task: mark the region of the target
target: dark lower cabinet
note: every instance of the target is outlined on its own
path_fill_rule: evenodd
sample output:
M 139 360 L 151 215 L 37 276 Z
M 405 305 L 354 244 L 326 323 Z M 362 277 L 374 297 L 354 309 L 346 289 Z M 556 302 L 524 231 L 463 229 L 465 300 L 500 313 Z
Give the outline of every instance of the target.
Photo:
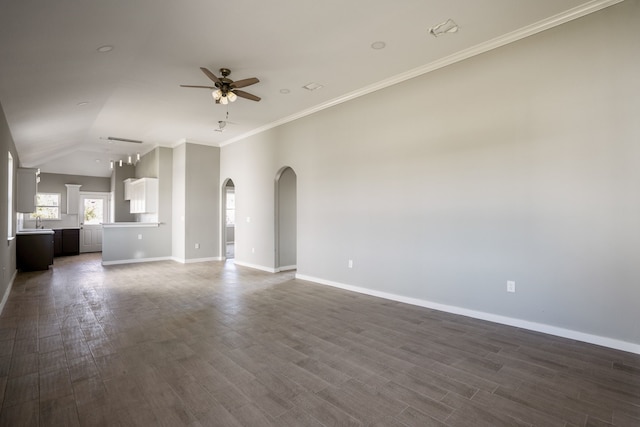
M 62 251 L 62 229 L 55 229 L 54 232 L 54 257 L 57 257 L 62 256 L 63 252 Z
M 79 237 L 80 229 L 62 229 L 62 253 L 64 256 L 73 255 L 79 255 Z
M 16 237 L 16 253 L 17 269 L 24 271 L 28 271 L 47 270 L 53 263 L 53 258 L 54 234 L 50 232 L 49 234 L 18 234 Z
M 54 257 L 62 256 L 79 255 L 79 229 L 56 229 L 54 232 Z

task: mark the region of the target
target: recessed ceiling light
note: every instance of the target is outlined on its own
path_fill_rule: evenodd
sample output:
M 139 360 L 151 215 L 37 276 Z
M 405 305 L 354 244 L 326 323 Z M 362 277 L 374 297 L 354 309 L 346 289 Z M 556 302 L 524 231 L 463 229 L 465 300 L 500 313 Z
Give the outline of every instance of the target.
M 377 50 L 383 49 L 386 47 L 386 43 L 382 41 L 377 41 L 371 44 L 371 48 Z
M 104 45 L 97 48 L 97 50 L 98 52 L 103 53 L 109 52 L 113 50 L 114 48 L 113 46 L 109 45 Z
M 302 87 L 310 91 L 314 91 L 323 87 L 323 86 L 314 82 L 307 84 Z
M 81 102 L 79 102 L 78 101 L 77 106 L 83 107 L 81 106 L 85 106 L 89 104 L 89 102 L 85 101 Z
M 97 163 L 101 163 L 101 160 L 99 159 L 95 159 L 96 164 Z
M 438 37 L 445 34 L 458 32 L 459 28 L 457 24 L 451 19 L 447 19 L 447 20 L 429 29 L 429 31 L 434 37 Z
M 290 90 L 285 88 L 282 89 L 281 88 L 279 92 L 282 94 L 289 94 L 290 92 Z

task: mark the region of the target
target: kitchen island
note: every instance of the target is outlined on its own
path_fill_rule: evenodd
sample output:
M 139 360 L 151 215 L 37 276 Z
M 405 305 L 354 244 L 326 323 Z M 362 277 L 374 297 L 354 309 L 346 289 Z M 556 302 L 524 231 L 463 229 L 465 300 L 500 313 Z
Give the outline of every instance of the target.
M 116 222 L 116 223 L 103 223 L 102 260 L 102 265 L 121 264 L 154 261 L 171 259 L 171 230 L 166 224 L 155 222 Z

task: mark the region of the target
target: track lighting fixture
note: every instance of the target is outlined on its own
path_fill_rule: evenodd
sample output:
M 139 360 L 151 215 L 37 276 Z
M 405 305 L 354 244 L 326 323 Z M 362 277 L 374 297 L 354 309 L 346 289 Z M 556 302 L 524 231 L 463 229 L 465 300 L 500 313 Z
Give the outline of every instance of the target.
M 133 157 L 130 153 L 127 157 L 126 164 L 129 165 L 133 165 L 137 164 L 140 160 L 141 158 L 140 153 L 136 153 L 135 158 L 135 162 Z M 114 160 L 110 160 L 109 165 L 110 163 L 110 169 L 114 169 L 116 162 L 121 168 L 125 163 L 124 159 L 120 159 L 115 161 Z

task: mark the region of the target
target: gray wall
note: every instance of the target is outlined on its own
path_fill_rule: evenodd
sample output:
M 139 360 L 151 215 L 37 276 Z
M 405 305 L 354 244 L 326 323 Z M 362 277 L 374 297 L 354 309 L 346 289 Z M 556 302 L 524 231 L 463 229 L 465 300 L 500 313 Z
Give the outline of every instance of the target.
M 633 343 L 640 343 L 638 304 L 640 300 L 640 196 L 640 121 L 636 118 L 640 108 L 639 1 L 627 1 L 520 41 L 262 133 L 222 148 L 221 178 L 232 177 L 237 189 L 236 261 L 243 263 L 274 268 L 274 176 L 285 165 L 296 170 L 298 191 L 298 274 L 333 282 L 548 325 Z M 506 280 L 516 280 L 517 293 L 506 293 Z M 352 270 L 347 267 L 348 259 L 355 261 Z
M 132 165 L 123 164 L 122 167 L 115 165 L 110 179 L 110 190 L 113 195 L 113 215 L 112 222 L 131 222 L 135 221 L 135 215 L 130 213 L 130 201 L 124 199 L 124 180 L 135 177 L 135 167 Z
M 173 187 L 172 192 L 173 207 L 172 208 L 173 221 L 172 232 L 172 256 L 179 260 L 185 260 L 185 255 L 186 211 L 186 144 L 177 145 L 173 150 L 173 179 L 172 183 Z
M 61 216 L 60 220 L 42 220 L 43 227 L 49 228 L 79 227 L 79 214 L 67 214 L 67 188 L 64 184 L 76 184 L 81 185 L 80 192 L 102 192 L 109 193 L 111 188 L 110 178 L 49 173 L 41 173 L 38 188 L 38 192 L 49 193 L 59 193 L 61 196 Z M 28 215 L 23 215 L 23 228 L 31 228 L 35 226 L 35 220 L 30 220 Z
M 13 158 L 14 166 L 15 170 L 20 166 L 19 159 L 12 136 L 9 129 L 3 109 L 0 103 L 0 148 L 3 161 L 0 161 L 0 198 L 3 204 L 0 208 L 0 229 L 4 240 L 6 241 L 8 233 L 8 226 L 9 214 L 13 219 L 12 224 L 13 234 L 15 235 L 16 226 L 15 203 L 16 180 L 15 171 L 13 177 L 13 182 L 14 200 L 12 212 L 7 212 L 8 182 L 8 170 L 7 153 L 10 152 Z M 13 277 L 16 272 L 15 243 L 15 239 L 11 239 L 5 244 L 0 244 L 0 264 L 2 267 L 2 273 L 0 277 L 0 315 L 4 297 L 8 295 L 9 286 Z
M 174 147 L 173 154 L 173 244 L 173 256 L 179 260 L 185 261 L 209 258 L 220 258 L 220 195 L 219 172 L 220 148 L 187 143 Z
M 220 221 L 220 187 L 219 174 L 220 148 L 193 144 L 186 144 L 186 163 L 185 196 L 186 200 L 185 207 L 186 222 L 185 233 L 185 239 L 186 249 L 185 254 L 187 259 L 214 258 L 220 258 L 220 236 L 221 232 Z M 195 243 L 199 244 L 199 249 L 195 249 Z
M 279 155 L 294 157 L 299 148 L 294 144 L 285 144 L 291 151 L 286 153 L 276 142 L 275 135 L 279 134 L 280 128 L 225 146 L 221 150 L 221 183 L 229 178 L 233 180 L 235 188 L 236 214 L 235 239 L 235 259 L 237 263 L 273 269 L 275 256 L 274 221 L 274 181 L 279 170 L 285 165 L 291 165 L 298 171 L 291 161 L 280 161 L 275 154 L 276 150 L 281 150 Z
M 135 177 L 138 178 L 148 177 L 155 178 L 159 178 L 159 155 L 160 149 L 156 148 L 151 151 L 143 155 L 140 160 L 135 167 Z
M 159 147 L 144 155 L 136 166 L 135 174 L 136 178 L 145 177 L 158 178 L 159 193 L 158 198 L 158 214 L 150 214 L 156 222 L 160 223 L 158 227 L 130 227 L 114 228 L 108 227 L 103 229 L 103 251 L 102 258 L 104 262 L 111 262 L 152 259 L 170 259 L 172 255 L 172 203 L 173 167 L 172 148 Z M 138 239 L 138 234 L 142 234 L 142 239 Z
M 160 245 L 163 252 L 170 256 L 172 248 L 172 239 L 171 235 L 172 227 L 172 208 L 173 168 L 172 149 L 164 147 L 159 147 L 154 150 L 151 158 L 155 157 L 159 191 L 158 198 L 158 211 L 157 220 L 162 224 L 161 229 L 163 233 L 163 239 Z M 136 176 L 140 177 L 143 176 L 153 177 L 151 170 L 145 172 L 150 174 L 138 175 L 138 168 L 136 168 Z M 143 160 L 147 157 L 146 155 L 141 159 Z
M 67 214 L 67 188 L 64 184 L 76 184 L 81 185 L 80 192 L 110 192 L 110 178 L 98 177 L 61 174 L 47 173 L 40 173 L 40 182 L 38 185 L 38 192 L 49 193 L 57 193 L 61 194 L 61 213 Z
M 121 228 L 105 227 L 103 230 L 103 242 L 102 261 L 105 263 L 130 262 L 133 260 L 158 260 L 171 259 L 170 247 L 167 251 L 167 237 L 172 232 L 165 224 L 161 224 L 156 227 L 125 227 Z
M 277 231 L 278 237 L 277 242 L 278 252 L 277 263 L 276 267 L 286 267 L 291 268 L 296 266 L 296 254 L 297 250 L 296 243 L 297 220 L 296 215 L 296 177 L 295 173 L 291 168 L 287 167 L 282 171 L 276 184 L 277 200 L 278 204 L 277 209 Z

